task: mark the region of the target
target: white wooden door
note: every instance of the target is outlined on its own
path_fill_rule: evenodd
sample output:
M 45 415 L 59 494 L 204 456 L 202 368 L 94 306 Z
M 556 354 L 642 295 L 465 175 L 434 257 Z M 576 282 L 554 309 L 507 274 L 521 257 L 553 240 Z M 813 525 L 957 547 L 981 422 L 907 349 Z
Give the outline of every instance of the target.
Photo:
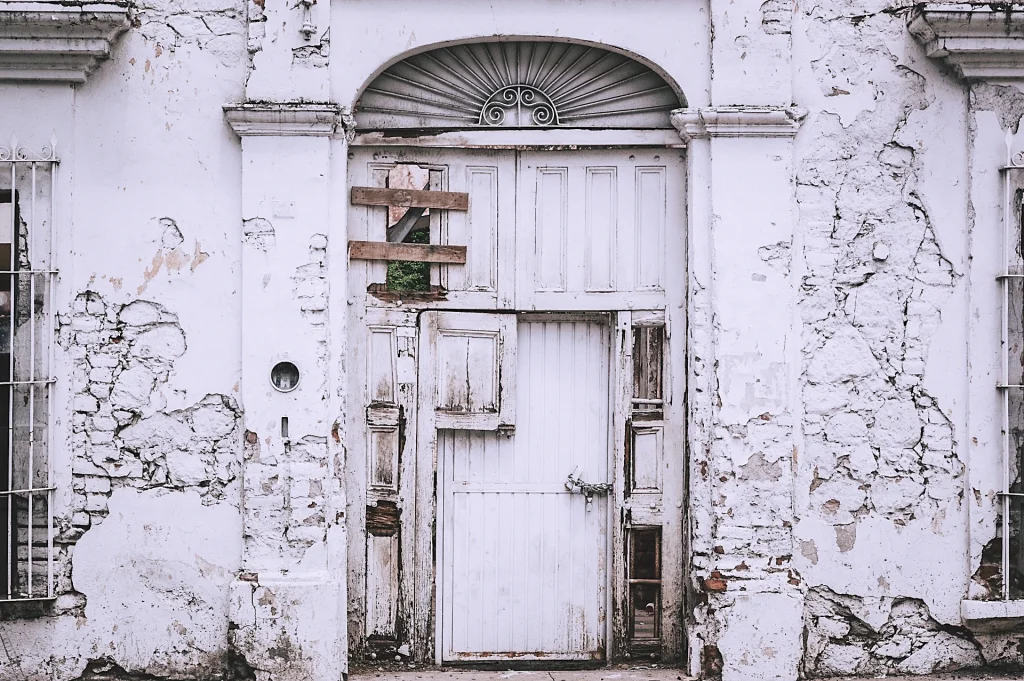
M 516 424 L 514 433 L 444 429 L 437 430 L 437 446 L 443 479 L 440 515 L 442 531 L 441 656 L 444 661 L 514 659 L 603 659 L 606 651 L 608 532 L 608 497 L 601 492 L 589 496 L 566 488 L 568 475 L 591 484 L 609 482 L 609 324 L 602 316 L 520 317 L 517 327 L 516 374 Z

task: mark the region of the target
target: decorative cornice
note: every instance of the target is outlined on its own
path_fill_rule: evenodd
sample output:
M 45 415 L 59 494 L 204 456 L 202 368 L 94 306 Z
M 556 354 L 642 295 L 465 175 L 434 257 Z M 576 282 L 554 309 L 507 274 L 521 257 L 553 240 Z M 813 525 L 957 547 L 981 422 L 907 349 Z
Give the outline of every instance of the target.
M 794 137 L 807 111 L 798 107 L 751 106 L 729 106 L 692 109 L 678 109 L 671 112 L 671 121 L 683 140 L 688 143 L 692 138 L 717 137 Z
M 77 2 L 65 1 L 0 2 L 0 81 L 46 81 L 83 82 L 99 63 L 109 57 L 113 43 L 130 25 L 128 2 Z
M 928 3 L 915 6 L 907 18 L 908 29 L 924 47 L 927 57 L 942 58 L 957 69 L 964 78 L 992 81 L 1024 80 L 1024 8 L 1016 9 L 1010 3 L 998 4 L 963 3 L 953 4 Z
M 345 114 L 341 107 L 328 103 L 248 103 L 240 105 L 229 105 L 224 107 L 225 117 L 235 133 L 241 136 L 331 136 L 345 133 Z

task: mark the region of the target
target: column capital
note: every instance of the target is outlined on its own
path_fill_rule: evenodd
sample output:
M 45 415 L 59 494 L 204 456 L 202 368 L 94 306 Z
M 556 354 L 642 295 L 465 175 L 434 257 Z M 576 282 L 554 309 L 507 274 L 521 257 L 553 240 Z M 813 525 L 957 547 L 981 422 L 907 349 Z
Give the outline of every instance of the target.
M 345 134 L 349 117 L 344 108 L 332 103 L 261 102 L 224 106 L 225 118 L 238 136 L 317 136 L 328 137 Z
M 688 143 L 691 139 L 711 137 L 791 137 L 795 135 L 808 111 L 799 107 L 765 106 L 722 106 L 715 107 L 678 109 L 671 112 L 671 121 L 683 140 Z

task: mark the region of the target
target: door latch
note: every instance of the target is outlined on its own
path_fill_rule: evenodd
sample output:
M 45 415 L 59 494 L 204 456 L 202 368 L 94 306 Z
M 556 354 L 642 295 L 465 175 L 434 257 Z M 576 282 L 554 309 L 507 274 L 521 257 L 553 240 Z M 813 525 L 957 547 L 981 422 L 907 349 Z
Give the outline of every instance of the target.
M 612 483 L 587 483 L 577 474 L 578 468 L 572 473 L 568 475 L 565 485 L 566 489 L 575 494 L 583 494 L 589 503 L 594 496 L 602 496 L 606 495 L 612 490 Z

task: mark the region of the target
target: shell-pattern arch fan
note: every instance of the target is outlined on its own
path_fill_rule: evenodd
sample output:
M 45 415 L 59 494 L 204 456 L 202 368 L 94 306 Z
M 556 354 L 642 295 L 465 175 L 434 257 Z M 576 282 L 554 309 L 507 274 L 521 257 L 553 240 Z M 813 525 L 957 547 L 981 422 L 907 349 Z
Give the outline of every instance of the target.
M 467 44 L 433 49 L 409 57 L 388 67 L 366 87 L 355 110 L 358 130 L 409 129 L 455 129 L 501 127 L 670 128 L 669 111 L 684 105 L 675 88 L 648 66 L 619 53 L 593 46 L 559 42 L 523 40 Z

